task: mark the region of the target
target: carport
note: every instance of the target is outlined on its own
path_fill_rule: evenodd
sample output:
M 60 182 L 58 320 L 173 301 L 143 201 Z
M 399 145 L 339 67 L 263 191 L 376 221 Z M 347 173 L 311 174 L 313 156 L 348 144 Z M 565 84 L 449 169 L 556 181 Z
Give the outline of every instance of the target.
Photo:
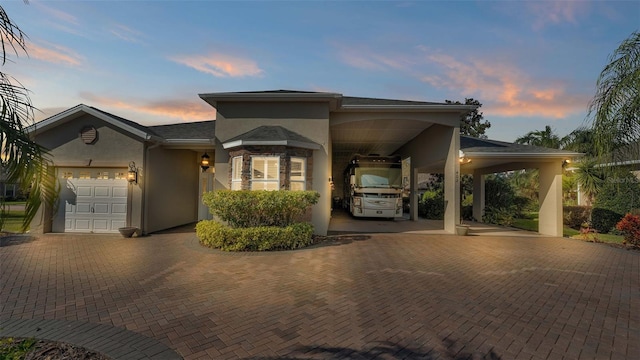
M 487 174 L 525 169 L 539 169 L 540 175 L 539 199 L 540 205 L 538 233 L 546 235 L 562 236 L 562 167 L 565 162 L 582 154 L 574 152 L 461 136 L 459 126 L 460 117 L 476 107 L 471 105 L 448 104 L 395 100 L 348 97 L 344 96 L 340 105 L 330 115 L 330 129 L 332 148 L 332 179 L 335 189 L 333 194 L 339 196 L 344 186 L 342 172 L 351 157 L 356 154 L 401 155 L 403 159 L 410 158 L 410 220 L 418 221 L 418 196 L 417 191 L 418 173 L 435 173 L 444 174 L 445 213 L 442 228 L 445 233 L 454 233 L 456 225 L 460 223 L 460 178 L 461 174 L 472 174 L 474 179 L 474 198 L 473 213 L 475 218 L 481 221 L 485 203 L 484 179 Z M 412 229 L 416 225 L 406 225 Z

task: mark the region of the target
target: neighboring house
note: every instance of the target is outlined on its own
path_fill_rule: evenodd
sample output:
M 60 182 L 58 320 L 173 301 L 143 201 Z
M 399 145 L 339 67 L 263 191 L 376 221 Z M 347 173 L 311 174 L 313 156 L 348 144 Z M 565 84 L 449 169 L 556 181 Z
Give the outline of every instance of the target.
M 570 152 L 463 137 L 459 133 L 460 116 L 473 109 L 471 105 L 350 97 L 335 93 L 276 90 L 272 91 L 199 94 L 212 108 L 212 121 L 155 126 L 145 126 L 86 105 L 79 105 L 35 124 L 28 129 L 36 141 L 51 152 L 61 186 L 61 195 L 56 209 L 44 209 L 31 228 L 41 232 L 115 232 L 119 226 L 134 226 L 149 233 L 211 217 L 201 200 L 203 192 L 226 189 L 315 190 L 320 193 L 320 202 L 312 207 L 311 219 L 317 234 L 326 234 L 331 216 L 332 197 L 342 195 L 343 170 L 354 154 L 397 154 L 410 159 L 410 188 L 416 189 L 418 173 L 443 173 L 445 178 L 445 230 L 452 233 L 460 220 L 460 195 L 459 178 L 461 173 L 474 173 L 474 215 L 481 214 L 484 204 L 483 174 L 531 167 L 540 169 L 540 233 L 562 236 L 562 161 L 580 154 Z M 417 197 L 414 190 L 411 199 L 412 219 L 417 219 Z
M 16 184 L 6 182 L 6 174 L 3 167 L 0 165 L 0 197 L 4 199 L 15 199 L 18 197 L 22 196 L 19 186 Z

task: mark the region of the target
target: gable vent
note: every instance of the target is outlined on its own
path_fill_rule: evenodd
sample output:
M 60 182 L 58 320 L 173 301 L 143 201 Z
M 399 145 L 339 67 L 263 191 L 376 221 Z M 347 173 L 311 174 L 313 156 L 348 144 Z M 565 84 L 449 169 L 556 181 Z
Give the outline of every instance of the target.
M 97 138 L 97 130 L 92 126 L 86 126 L 80 130 L 80 137 L 85 144 L 92 144 L 96 142 Z

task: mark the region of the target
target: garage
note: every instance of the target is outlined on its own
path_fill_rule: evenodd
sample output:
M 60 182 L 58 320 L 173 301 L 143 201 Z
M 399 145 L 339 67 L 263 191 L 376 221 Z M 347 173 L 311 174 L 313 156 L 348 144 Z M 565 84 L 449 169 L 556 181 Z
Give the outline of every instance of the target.
M 58 178 L 60 185 L 60 194 L 57 212 L 53 224 L 52 232 L 108 233 L 117 233 L 119 228 L 125 226 L 127 220 L 128 196 L 128 183 L 126 179 L 126 169 L 93 169 L 82 168 L 78 169 L 58 169 Z

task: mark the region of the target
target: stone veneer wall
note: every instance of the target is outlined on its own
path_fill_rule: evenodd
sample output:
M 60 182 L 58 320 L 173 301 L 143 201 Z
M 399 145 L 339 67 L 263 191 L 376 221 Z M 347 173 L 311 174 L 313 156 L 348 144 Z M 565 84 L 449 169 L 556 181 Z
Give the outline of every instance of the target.
M 241 187 L 242 190 L 251 190 L 251 156 L 280 156 L 280 190 L 290 190 L 290 179 L 291 157 L 297 157 L 306 158 L 306 190 L 312 190 L 313 166 L 313 154 L 312 150 L 282 146 L 242 146 L 229 151 L 229 161 L 228 184 L 231 185 L 233 166 L 233 157 L 242 156 L 242 169 L 241 176 L 242 180 Z

